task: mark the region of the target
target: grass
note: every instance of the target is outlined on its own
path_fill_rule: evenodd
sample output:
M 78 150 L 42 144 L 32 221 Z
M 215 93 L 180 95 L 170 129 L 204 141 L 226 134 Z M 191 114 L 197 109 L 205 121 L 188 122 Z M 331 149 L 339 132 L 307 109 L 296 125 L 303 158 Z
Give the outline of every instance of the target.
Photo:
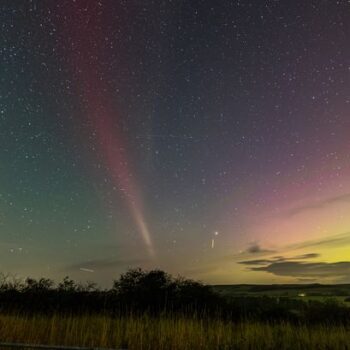
M 343 326 L 317 326 L 293 325 L 286 323 L 269 324 L 265 323 L 249 322 L 234 323 L 221 320 L 208 320 L 176 316 L 170 317 L 128 316 L 117 318 L 99 315 L 73 316 L 66 316 L 58 315 L 48 316 L 0 315 L 0 341 L 61 345 L 99 347 L 136 349 L 141 350 L 170 350 L 221 349 L 277 349 L 281 350 L 288 349 L 350 349 L 350 329 Z

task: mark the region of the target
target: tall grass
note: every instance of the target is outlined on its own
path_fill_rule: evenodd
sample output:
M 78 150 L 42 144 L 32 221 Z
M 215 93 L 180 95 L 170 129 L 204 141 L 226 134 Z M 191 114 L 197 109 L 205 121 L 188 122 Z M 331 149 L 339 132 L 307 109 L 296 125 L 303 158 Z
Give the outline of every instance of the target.
M 312 349 L 350 349 L 350 330 L 342 326 L 310 326 L 302 325 L 298 326 L 287 323 L 267 324 L 268 323 L 249 322 L 233 323 L 220 320 L 210 320 L 177 316 L 172 317 L 128 316 L 117 318 L 102 315 L 68 316 L 57 315 L 47 316 L 40 315 L 34 316 L 10 315 L 0 315 L 0 341 L 34 343 L 57 345 L 62 345 L 135 349 L 140 350 L 156 350 L 161 349 L 168 350 L 221 349 L 274 349 L 278 350 L 289 349 L 297 350 Z

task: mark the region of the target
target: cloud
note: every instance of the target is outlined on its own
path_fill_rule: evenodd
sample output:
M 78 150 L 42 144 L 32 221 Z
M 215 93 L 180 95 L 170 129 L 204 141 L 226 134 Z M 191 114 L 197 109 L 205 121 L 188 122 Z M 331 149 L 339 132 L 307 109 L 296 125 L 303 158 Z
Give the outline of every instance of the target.
M 306 211 L 322 209 L 327 207 L 327 206 L 336 204 L 337 203 L 350 203 L 350 193 L 346 193 L 348 194 L 339 195 L 339 196 L 330 197 L 321 201 L 316 202 L 301 206 L 290 209 L 286 214 L 288 217 L 292 217 L 303 213 Z
M 315 258 L 319 257 L 320 255 L 316 253 L 307 253 L 309 254 L 305 254 L 287 258 L 283 256 L 276 256 L 269 259 L 258 259 L 241 261 L 237 262 L 240 264 L 247 265 L 266 265 L 276 263 L 292 261 L 299 260 L 303 260 Z
M 286 261 L 282 262 L 274 262 L 262 267 L 253 267 L 249 270 L 256 271 L 263 271 L 271 273 L 277 276 L 283 276 L 303 278 L 317 278 L 328 277 L 339 278 L 350 277 L 350 262 L 346 261 L 332 263 L 322 262 L 309 263 L 297 261 Z
M 240 264 L 247 265 L 264 265 L 275 262 L 273 261 L 275 260 L 263 259 L 258 259 L 254 260 L 249 260 L 241 261 L 237 262 Z
M 325 262 L 308 262 L 307 260 L 320 257 L 320 255 L 316 253 L 308 253 L 291 257 L 277 256 L 266 259 L 256 259 L 241 261 L 239 263 L 248 267 L 248 270 L 253 271 L 267 272 L 276 276 L 293 277 L 297 278 L 301 281 L 316 280 L 317 278 L 321 278 L 350 279 L 350 261 L 331 262 L 333 263 Z
M 315 239 L 297 243 L 295 243 L 280 247 L 276 250 L 271 250 L 263 248 L 257 243 L 252 244 L 249 248 L 244 251 L 232 256 L 232 255 L 227 256 L 222 259 L 229 260 L 236 259 L 249 258 L 253 254 L 264 256 L 271 256 L 271 254 L 279 252 L 281 254 L 287 254 L 296 250 L 312 249 L 316 249 L 323 246 L 332 247 L 341 247 L 346 245 L 350 245 L 350 232 L 344 232 L 346 233 L 337 234 L 330 237 Z M 315 253 L 311 253 L 293 257 L 296 259 L 301 259 L 314 258 L 320 256 Z M 277 256 L 272 259 L 285 259 L 285 256 Z
M 266 249 L 263 249 L 258 243 L 254 243 L 250 245 L 245 252 L 248 253 L 252 254 L 269 253 L 273 253 L 274 251 Z
M 316 258 L 320 256 L 320 254 L 314 253 L 307 253 L 309 254 L 305 254 L 293 257 L 292 259 L 299 260 L 309 259 Z M 291 258 L 288 259 L 291 260 Z
M 315 240 L 307 241 L 299 243 L 293 244 L 287 247 L 289 250 L 294 249 L 301 249 L 308 248 L 317 247 L 325 245 L 330 246 L 342 246 L 346 244 L 350 244 L 350 232 L 345 232 L 347 233 L 338 234 L 333 236 L 329 238 L 323 238 Z
M 64 270 L 71 271 L 78 270 L 86 272 L 94 272 L 97 270 L 102 270 L 112 268 L 123 268 L 129 266 L 139 266 L 145 264 L 146 260 L 139 259 L 131 260 L 125 260 L 109 258 L 99 259 L 84 261 L 72 264 L 67 266 Z

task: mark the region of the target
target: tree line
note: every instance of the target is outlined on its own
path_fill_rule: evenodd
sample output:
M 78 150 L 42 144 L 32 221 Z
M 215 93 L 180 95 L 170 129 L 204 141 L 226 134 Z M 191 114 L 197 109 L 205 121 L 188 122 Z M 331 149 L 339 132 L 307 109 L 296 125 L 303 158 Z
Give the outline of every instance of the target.
M 191 317 L 223 318 L 233 320 L 284 321 L 299 323 L 335 323 L 350 324 L 350 308 L 331 299 L 324 301 L 303 301 L 286 297 L 252 296 L 244 296 L 236 297 L 224 296 L 216 292 L 214 288 L 197 281 L 180 277 L 174 277 L 161 270 L 145 271 L 138 268 L 128 270 L 113 282 L 112 288 L 103 290 L 98 288 L 96 284 L 89 282 L 82 285 L 67 277 L 56 285 L 51 279 L 42 278 L 38 279 L 28 278 L 24 281 L 18 280 L 2 275 L 0 281 L 0 312 L 41 313 L 67 313 L 71 314 L 102 313 L 118 317 L 119 315 L 132 314 L 170 315 L 179 314 Z

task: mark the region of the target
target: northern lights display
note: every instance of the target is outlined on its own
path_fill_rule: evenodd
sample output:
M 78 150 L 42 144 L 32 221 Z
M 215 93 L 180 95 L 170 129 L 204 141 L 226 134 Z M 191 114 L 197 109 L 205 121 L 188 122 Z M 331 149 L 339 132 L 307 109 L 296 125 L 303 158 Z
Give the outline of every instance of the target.
M 79 280 L 89 279 L 107 285 L 128 267 L 160 268 L 211 283 L 350 282 L 350 45 L 350 4 L 346 1 L 126 1 L 33 1 L 5 1 L 1 4 L 0 173 L 0 271 L 20 276 L 47 276 L 57 280 L 67 275 Z

